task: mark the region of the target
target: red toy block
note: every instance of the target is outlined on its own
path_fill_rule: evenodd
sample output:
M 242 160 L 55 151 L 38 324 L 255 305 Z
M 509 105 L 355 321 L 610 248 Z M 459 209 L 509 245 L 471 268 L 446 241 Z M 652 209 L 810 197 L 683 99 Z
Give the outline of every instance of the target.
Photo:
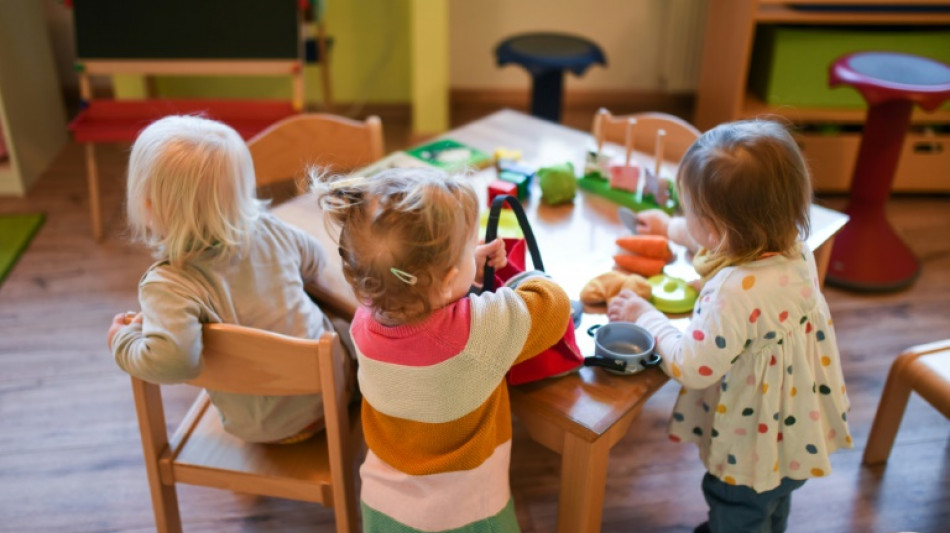
M 517 197 L 518 195 L 518 188 L 515 183 L 499 180 L 493 180 L 488 186 L 488 192 L 487 205 L 490 207 L 494 198 L 500 195 L 511 195 Z M 508 209 L 509 207 L 505 202 L 504 208 Z

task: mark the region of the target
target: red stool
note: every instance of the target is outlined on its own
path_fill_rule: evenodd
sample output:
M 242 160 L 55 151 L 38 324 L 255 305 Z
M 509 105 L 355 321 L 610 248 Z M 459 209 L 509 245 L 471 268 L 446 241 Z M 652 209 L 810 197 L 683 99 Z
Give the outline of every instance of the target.
M 885 209 L 913 106 L 917 104 L 926 111 L 935 111 L 950 95 L 950 66 L 937 61 L 911 55 L 887 52 L 857 52 L 839 58 L 830 66 L 830 86 L 850 85 L 859 91 L 868 103 L 868 114 L 850 188 L 850 199 L 846 211 L 850 219 L 835 239 L 827 277 L 827 283 L 858 290 L 895 290 L 909 285 L 920 272 L 919 262 L 911 250 L 894 231 L 886 218 Z

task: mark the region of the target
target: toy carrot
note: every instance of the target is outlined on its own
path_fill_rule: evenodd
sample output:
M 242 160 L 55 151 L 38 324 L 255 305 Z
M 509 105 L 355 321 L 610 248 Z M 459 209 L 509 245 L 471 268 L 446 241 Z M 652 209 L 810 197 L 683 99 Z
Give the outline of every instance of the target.
M 625 250 L 648 258 L 661 259 L 667 263 L 672 257 L 672 253 L 669 247 L 668 238 L 660 235 L 631 235 L 618 238 L 616 244 Z
M 666 260 L 630 254 L 618 254 L 613 256 L 617 265 L 626 270 L 647 277 L 662 273 L 664 267 L 667 262 Z

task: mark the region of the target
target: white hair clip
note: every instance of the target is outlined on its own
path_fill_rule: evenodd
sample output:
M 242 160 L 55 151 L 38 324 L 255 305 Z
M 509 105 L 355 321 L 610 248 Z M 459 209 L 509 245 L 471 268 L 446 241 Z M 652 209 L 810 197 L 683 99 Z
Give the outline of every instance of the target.
M 392 267 L 389 271 L 401 281 L 409 285 L 415 285 L 417 282 L 417 278 L 413 275 L 406 272 L 402 270 Z
M 328 185 L 331 190 L 352 186 L 366 179 L 364 176 L 352 176 L 354 177 L 347 178 L 332 182 Z

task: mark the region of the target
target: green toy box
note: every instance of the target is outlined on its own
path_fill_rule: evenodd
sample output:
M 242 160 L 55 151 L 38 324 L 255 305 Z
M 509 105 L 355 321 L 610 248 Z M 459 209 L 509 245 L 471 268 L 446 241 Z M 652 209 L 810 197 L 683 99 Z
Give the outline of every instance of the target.
M 828 84 L 829 68 L 833 61 L 845 54 L 858 51 L 888 51 L 914 54 L 950 63 L 950 29 L 914 28 L 910 29 L 835 27 L 760 26 L 756 38 L 749 77 L 750 89 L 768 105 L 789 105 L 801 107 L 865 107 L 866 103 L 856 90 L 846 87 L 829 88 Z M 950 109 L 950 102 L 943 107 Z

